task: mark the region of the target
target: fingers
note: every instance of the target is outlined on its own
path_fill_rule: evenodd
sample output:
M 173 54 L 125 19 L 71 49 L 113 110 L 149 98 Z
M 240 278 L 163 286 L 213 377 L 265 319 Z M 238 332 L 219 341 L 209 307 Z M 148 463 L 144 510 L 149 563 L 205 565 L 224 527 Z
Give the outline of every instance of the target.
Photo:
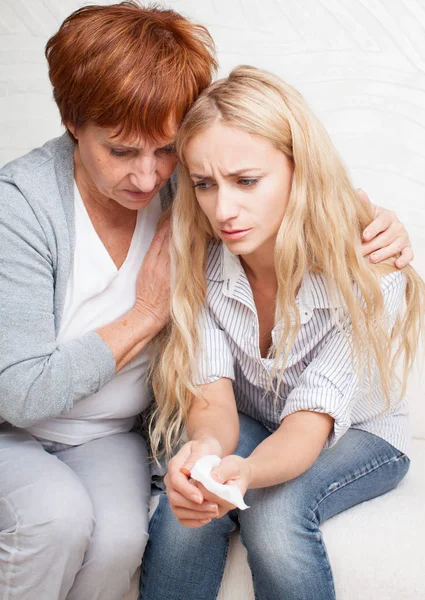
M 211 470 L 211 476 L 218 482 L 224 484 L 239 477 L 240 475 L 240 470 L 237 464 L 235 464 L 230 458 L 222 460 L 220 464 L 216 467 Z
M 392 226 L 381 233 L 377 235 L 374 239 L 366 243 L 362 243 L 362 252 L 364 256 L 372 255 L 372 253 L 380 251 L 382 249 L 384 249 L 391 244 L 396 241 L 400 244 L 398 252 L 400 252 L 406 244 L 406 242 Z
M 203 503 L 204 499 L 200 491 L 197 486 L 190 482 L 187 475 L 183 474 L 181 470 L 182 467 L 191 455 L 191 447 L 190 443 L 184 446 L 177 454 L 176 456 L 169 461 L 168 468 L 168 472 L 165 477 L 164 481 L 167 487 L 168 494 L 176 492 L 188 500 L 188 501 L 199 505 Z
M 205 502 L 212 504 L 216 504 L 219 512 L 219 516 L 223 516 L 225 514 L 230 510 L 232 510 L 236 507 L 228 502 L 222 498 L 210 492 L 201 484 L 198 485 L 203 495 Z
M 188 509 L 180 507 L 173 507 L 173 513 L 178 520 L 187 520 L 210 521 L 214 518 L 218 517 L 219 513 L 217 507 L 215 510 L 195 511 Z
M 394 212 L 386 210 L 381 210 L 377 215 L 375 219 L 366 228 L 363 233 L 363 240 L 366 242 L 371 240 L 381 233 L 385 231 L 393 224 L 399 223 L 401 225 L 398 220 Z
M 370 255 L 370 260 L 374 263 L 378 263 L 383 261 L 389 258 L 397 256 L 401 253 L 401 244 L 399 239 L 394 242 L 375 252 Z
M 190 454 L 187 457 L 181 468 L 181 472 L 189 476 L 192 469 L 195 464 L 200 458 L 209 454 L 221 454 L 221 447 L 217 439 L 210 436 L 201 439 L 192 441 L 190 446 L 191 450 Z
M 172 491 L 168 494 L 171 510 L 182 526 L 193 528 L 199 527 L 210 523 L 212 519 L 220 517 L 219 509 L 217 504 L 205 501 L 201 504 L 197 504 L 190 501 L 176 491 Z
M 413 260 L 414 256 L 413 250 L 412 250 L 411 246 L 406 246 L 402 251 L 400 256 L 396 259 L 395 266 L 400 269 L 401 269 L 405 267 Z
M 159 252 L 164 245 L 168 247 L 168 243 L 170 238 L 171 230 L 171 220 L 167 219 L 155 234 L 152 240 L 151 244 L 150 249 L 155 250 Z
M 192 502 L 174 490 L 173 490 L 168 493 L 168 497 L 171 505 L 176 509 L 180 509 L 189 510 L 192 512 L 196 512 L 198 516 L 203 513 L 209 513 L 213 516 L 217 516 L 217 504 L 206 500 L 201 504 L 199 504 Z
M 200 491 L 193 483 L 189 482 L 188 478 L 184 475 L 180 473 L 168 473 L 164 479 L 168 491 L 172 490 L 180 494 L 185 498 L 191 502 L 195 503 L 199 505 L 203 503 L 204 499 Z
M 211 521 L 211 519 L 195 520 L 186 520 L 182 519 L 184 520 L 179 520 L 180 524 L 183 526 L 190 528 L 198 528 L 205 525 L 209 524 Z

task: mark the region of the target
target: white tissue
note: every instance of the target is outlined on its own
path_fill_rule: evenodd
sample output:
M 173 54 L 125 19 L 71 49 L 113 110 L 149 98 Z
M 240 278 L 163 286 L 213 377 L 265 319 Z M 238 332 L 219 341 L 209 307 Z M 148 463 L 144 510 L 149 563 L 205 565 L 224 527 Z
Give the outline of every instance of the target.
M 196 462 L 191 471 L 191 477 L 202 484 L 207 490 L 221 498 L 243 510 L 249 508 L 245 503 L 241 491 L 237 486 L 230 484 L 221 484 L 214 480 L 210 474 L 212 469 L 220 464 L 221 460 L 217 455 L 208 455 L 201 458 Z

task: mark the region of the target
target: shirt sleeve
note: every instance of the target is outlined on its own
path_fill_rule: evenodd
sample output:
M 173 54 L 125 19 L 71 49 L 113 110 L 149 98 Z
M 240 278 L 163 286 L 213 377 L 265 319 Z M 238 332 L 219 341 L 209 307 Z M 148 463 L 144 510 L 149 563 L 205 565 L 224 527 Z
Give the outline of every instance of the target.
M 323 447 L 332 447 L 351 426 L 351 416 L 353 406 L 357 399 L 357 393 L 360 388 L 359 375 L 352 357 L 349 327 L 345 329 L 334 327 L 328 335 L 328 338 L 319 353 L 306 368 L 303 372 L 297 385 L 288 396 L 285 406 L 281 414 L 281 421 L 289 415 L 299 411 L 310 411 L 327 414 L 334 418 L 334 427 Z M 384 299 L 384 309 L 390 331 L 403 304 L 405 288 L 405 276 L 399 272 L 394 272 L 383 277 L 381 283 Z
M 44 230 L 22 193 L 12 183 L 1 181 L 0 186 L 0 320 L 1 324 L 0 341 L 0 417 L 18 427 L 27 427 L 37 422 L 60 414 L 70 409 L 79 400 L 97 391 L 115 375 L 115 360 L 107 344 L 94 331 L 74 340 L 57 345 L 56 338 L 54 303 L 54 290 L 57 276 Z
M 207 307 L 203 307 L 198 318 L 198 327 L 200 342 L 197 369 L 195 377 L 195 385 L 200 385 L 214 382 L 221 378 L 228 378 L 234 381 L 234 362 L 231 350 L 226 334 L 219 326 L 210 311 Z

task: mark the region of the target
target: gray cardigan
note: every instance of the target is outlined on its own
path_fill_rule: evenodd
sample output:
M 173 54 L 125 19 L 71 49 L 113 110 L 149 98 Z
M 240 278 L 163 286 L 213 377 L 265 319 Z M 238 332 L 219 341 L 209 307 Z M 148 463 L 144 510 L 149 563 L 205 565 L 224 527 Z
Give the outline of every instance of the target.
M 0 171 L 0 403 L 0 421 L 5 420 L 19 427 L 28 427 L 36 422 L 70 410 L 77 401 L 96 392 L 115 375 L 115 360 L 107 344 L 93 331 L 77 339 L 57 345 L 56 338 L 63 311 L 67 286 L 73 263 L 74 248 L 73 141 L 65 134 L 4 166 Z M 175 179 L 160 190 L 163 209 L 169 206 L 175 189 Z

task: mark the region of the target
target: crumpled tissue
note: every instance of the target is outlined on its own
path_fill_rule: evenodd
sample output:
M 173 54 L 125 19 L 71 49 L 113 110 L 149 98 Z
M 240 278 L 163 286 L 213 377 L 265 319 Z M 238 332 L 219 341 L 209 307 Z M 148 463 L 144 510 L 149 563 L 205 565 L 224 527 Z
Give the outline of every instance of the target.
M 211 470 L 220 464 L 221 460 L 217 455 L 207 455 L 202 457 L 196 462 L 191 471 L 191 478 L 201 483 L 207 490 L 221 498 L 243 510 L 250 508 L 245 503 L 240 489 L 236 485 L 228 484 L 222 484 L 214 480 L 211 475 Z

